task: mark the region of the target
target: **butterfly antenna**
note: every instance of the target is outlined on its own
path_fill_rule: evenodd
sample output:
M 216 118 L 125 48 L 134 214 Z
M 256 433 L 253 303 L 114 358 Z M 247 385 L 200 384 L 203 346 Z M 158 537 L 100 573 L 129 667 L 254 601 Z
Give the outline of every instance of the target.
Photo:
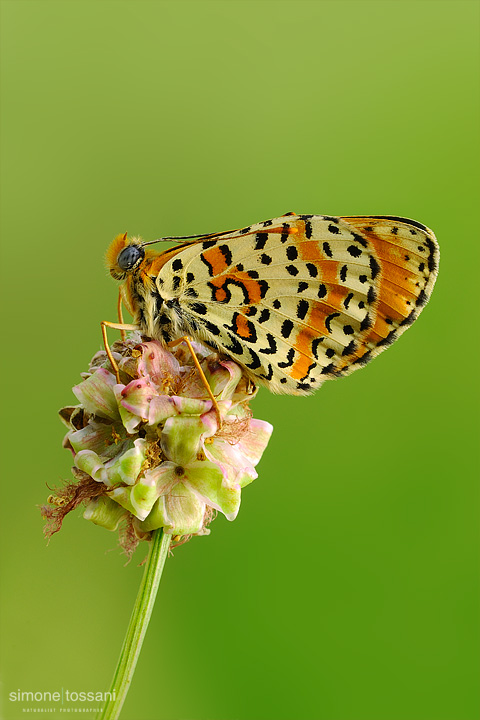
M 182 241 L 185 240 L 202 239 L 220 236 L 230 233 L 234 231 L 225 231 L 223 232 L 191 235 L 187 236 L 168 236 L 154 240 L 142 243 L 142 246 L 147 246 L 159 242 Z

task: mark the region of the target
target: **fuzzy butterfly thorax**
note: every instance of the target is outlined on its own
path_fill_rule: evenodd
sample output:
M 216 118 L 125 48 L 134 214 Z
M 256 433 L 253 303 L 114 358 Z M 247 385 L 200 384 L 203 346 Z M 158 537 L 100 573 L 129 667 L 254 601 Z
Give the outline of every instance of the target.
M 121 289 L 122 299 L 143 334 L 166 344 L 186 335 L 235 360 L 253 380 L 277 392 L 299 395 L 312 392 L 325 380 L 346 375 L 365 364 L 391 344 L 413 323 L 430 297 L 437 274 L 439 252 L 434 233 L 419 222 L 392 216 L 360 217 L 339 217 L 290 214 L 231 232 L 202 236 L 161 253 L 143 249 L 142 239 L 118 235 L 107 252 L 107 265 L 113 277 L 122 281 Z

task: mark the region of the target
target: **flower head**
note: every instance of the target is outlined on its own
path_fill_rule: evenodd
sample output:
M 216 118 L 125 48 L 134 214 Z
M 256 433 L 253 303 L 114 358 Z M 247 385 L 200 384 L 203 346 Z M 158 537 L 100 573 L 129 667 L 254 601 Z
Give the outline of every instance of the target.
M 86 503 L 85 518 L 110 530 L 122 528 L 121 542 L 130 553 L 139 539 L 148 539 L 151 531 L 161 527 L 178 541 L 210 532 L 205 528 L 217 510 L 231 520 L 235 519 L 239 509 L 242 489 L 257 477 L 255 468 L 268 442 L 273 428 L 269 423 L 253 419 L 248 404 L 257 391 L 239 366 L 194 342 L 194 348 L 220 410 L 221 426 L 204 385 L 187 348 L 180 344 L 171 353 L 157 341 L 139 342 L 133 337 L 112 346 L 122 382 L 118 384 L 105 352 L 96 353 L 82 382 L 72 389 L 80 405 L 62 408 L 60 415 L 68 430 L 63 443 L 73 454 L 75 483 L 68 484 L 50 496 L 42 511 L 47 520 L 46 534 L 50 535 L 60 529 L 64 516 L 82 502 Z

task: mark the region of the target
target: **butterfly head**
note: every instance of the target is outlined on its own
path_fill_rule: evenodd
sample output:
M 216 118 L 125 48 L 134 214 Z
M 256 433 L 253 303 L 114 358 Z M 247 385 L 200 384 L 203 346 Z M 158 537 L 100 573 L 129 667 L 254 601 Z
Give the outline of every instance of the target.
M 117 280 L 124 280 L 126 276 L 139 268 L 145 257 L 145 252 L 142 241 L 138 238 L 130 238 L 125 233 L 116 237 L 108 248 L 106 255 L 106 265 L 112 277 Z

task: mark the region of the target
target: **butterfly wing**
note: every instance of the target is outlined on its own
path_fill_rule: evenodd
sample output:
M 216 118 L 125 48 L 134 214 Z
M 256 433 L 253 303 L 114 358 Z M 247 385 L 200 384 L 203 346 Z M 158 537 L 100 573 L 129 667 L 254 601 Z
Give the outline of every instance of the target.
M 396 217 L 337 217 L 309 215 L 288 215 L 186 246 L 173 256 L 161 269 L 162 293 L 178 298 L 182 316 L 192 336 L 218 349 L 244 366 L 255 379 L 277 392 L 304 394 L 318 388 L 324 380 L 345 375 L 364 365 L 389 345 L 412 324 L 429 298 L 435 281 L 438 261 L 438 246 L 433 232 L 416 222 Z

